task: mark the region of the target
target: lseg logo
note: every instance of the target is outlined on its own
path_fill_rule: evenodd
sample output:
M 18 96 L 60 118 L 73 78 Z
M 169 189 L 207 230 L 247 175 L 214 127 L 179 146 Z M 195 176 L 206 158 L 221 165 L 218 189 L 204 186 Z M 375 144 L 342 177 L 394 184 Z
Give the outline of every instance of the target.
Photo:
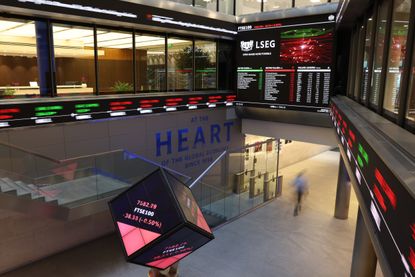
M 254 40 L 249 40 L 251 41 L 241 41 L 240 44 L 241 49 L 243 52 L 247 52 L 252 51 L 254 44 Z
M 255 49 L 266 49 L 275 48 L 276 44 L 275 40 L 264 40 L 258 41 L 250 40 L 248 41 L 241 41 L 240 46 L 242 51 L 244 52 L 248 52 L 253 50 L 255 45 Z

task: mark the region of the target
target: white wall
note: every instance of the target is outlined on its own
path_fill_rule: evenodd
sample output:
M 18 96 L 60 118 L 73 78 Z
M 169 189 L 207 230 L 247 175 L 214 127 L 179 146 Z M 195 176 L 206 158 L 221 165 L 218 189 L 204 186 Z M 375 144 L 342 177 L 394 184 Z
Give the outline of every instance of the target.
M 279 167 L 280 169 L 312 157 L 326 151 L 330 150 L 333 147 L 324 145 L 308 143 L 296 141 L 286 144 L 285 145 L 284 140 L 282 140 L 282 144 L 280 154 Z
M 314 127 L 310 126 L 303 125 L 282 123 L 265 121 L 254 120 L 250 119 L 242 119 L 242 131 L 243 133 L 269 137 L 289 139 L 292 140 L 327 145 L 335 147 L 337 146 L 336 135 L 333 128 Z

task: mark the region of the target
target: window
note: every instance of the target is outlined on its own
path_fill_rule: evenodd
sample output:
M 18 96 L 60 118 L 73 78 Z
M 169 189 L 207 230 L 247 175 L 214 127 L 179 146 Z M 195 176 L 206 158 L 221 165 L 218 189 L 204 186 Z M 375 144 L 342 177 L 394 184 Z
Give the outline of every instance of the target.
M 187 40 L 178 38 L 168 38 L 168 85 L 167 87 L 168 91 L 189 91 L 193 90 L 193 43 L 191 40 Z
M 38 66 L 36 40 L 36 33 L 35 22 L 31 21 L 23 20 L 6 19 L 0 18 L 0 98 L 25 97 L 39 96 L 40 94 L 38 75 Z
M 383 1 L 379 8 L 376 29 L 376 36 L 374 45 L 375 49 L 373 59 L 373 71 L 372 75 L 371 82 L 370 103 L 377 107 L 379 100 L 379 94 L 380 86 L 382 71 L 383 56 L 385 44 L 385 36 L 387 24 L 388 17 L 389 1 Z
M 392 27 L 389 45 L 388 62 L 386 77 L 385 90 L 383 108 L 395 114 L 398 114 L 399 102 L 399 93 L 404 62 L 405 61 L 406 45 L 410 12 L 411 8 L 411 0 L 405 0 L 403 1 L 395 1 L 393 11 Z
M 348 76 L 351 76 L 348 78 L 347 91 L 347 96 L 351 98 L 353 98 L 355 78 L 351 77 L 356 67 L 357 46 L 360 28 L 357 28 L 357 30 L 353 30 L 351 37 L 351 45 L 349 55 L 349 65 Z
M 303 7 L 308 6 L 317 5 L 329 2 L 326 0 L 295 0 L 295 7 Z
M 407 110 L 406 115 L 407 119 L 412 120 L 410 121 L 415 121 L 415 55 L 413 55 L 412 63 L 411 68 L 410 84 L 409 85 Z M 415 51 L 415 45 L 414 43 L 413 50 L 411 51 Z
M 133 70 L 133 66 L 132 33 L 126 32 L 113 31 L 98 29 L 97 34 L 98 59 L 99 89 L 99 94 L 107 94 L 118 93 L 116 94 L 130 93 L 134 93 Z
M 156 92 L 165 91 L 166 74 L 165 69 L 166 68 L 165 61 L 165 37 L 144 34 L 140 34 L 135 36 L 136 56 L 136 86 L 138 91 L 154 91 Z
M 94 33 L 92 28 L 74 26 L 53 24 L 53 35 L 55 62 L 57 93 L 58 96 L 65 96 L 73 94 L 93 94 L 96 90 L 95 86 L 96 82 L 95 73 L 94 50 Z
M 232 0 L 219 0 L 219 12 L 231 15 L 235 14 L 234 13 L 234 1 Z
M 264 1 L 264 11 L 270 11 L 277 10 L 281 9 L 292 8 L 292 0 L 267 0 L 269 1 Z
M 369 78 L 369 58 L 371 51 L 372 48 L 372 44 L 371 40 L 373 27 L 373 21 L 372 17 L 369 17 L 366 23 L 366 33 L 363 59 L 362 80 L 361 84 L 362 84 L 360 92 L 361 101 L 366 101 Z
M 356 46 L 357 55 L 356 58 L 356 66 L 354 71 L 355 75 L 354 77 L 355 79 L 354 84 L 353 95 L 352 93 L 354 99 L 358 99 L 358 96 L 359 90 L 361 86 L 362 62 L 363 58 L 363 51 L 362 46 L 364 45 L 365 35 L 365 30 L 364 25 L 361 25 L 358 30 L 358 42 Z
M 193 0 L 171 0 L 169 1 L 180 3 L 182 4 L 193 5 Z
M 196 40 L 195 43 L 195 90 L 211 90 L 216 89 L 217 81 L 216 58 L 216 42 L 210 41 L 206 41 Z
M 256 13 L 261 12 L 261 0 L 237 0 L 236 3 L 236 15 L 240 15 Z
M 217 1 L 215 0 L 195 0 L 195 7 L 197 7 L 206 8 L 207 10 L 216 11 L 217 9 Z

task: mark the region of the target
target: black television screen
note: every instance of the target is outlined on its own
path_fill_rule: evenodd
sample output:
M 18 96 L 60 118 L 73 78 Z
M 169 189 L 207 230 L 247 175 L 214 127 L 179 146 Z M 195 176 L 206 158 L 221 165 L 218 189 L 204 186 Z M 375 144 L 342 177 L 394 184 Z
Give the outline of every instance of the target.
M 334 61 L 334 15 L 329 14 L 318 16 L 286 19 L 277 22 L 273 21 L 242 25 L 238 27 L 238 46 L 237 60 L 238 64 L 237 73 L 237 91 L 239 104 L 246 106 L 257 106 L 269 108 L 324 112 L 329 112 L 328 108 L 332 83 L 332 73 Z

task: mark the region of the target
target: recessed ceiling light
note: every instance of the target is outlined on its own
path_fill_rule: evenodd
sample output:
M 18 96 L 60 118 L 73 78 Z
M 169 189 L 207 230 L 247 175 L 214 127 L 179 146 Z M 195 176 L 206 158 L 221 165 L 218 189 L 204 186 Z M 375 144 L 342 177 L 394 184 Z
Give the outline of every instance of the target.
M 310 0 L 311 3 L 319 3 L 322 1 L 320 0 Z

